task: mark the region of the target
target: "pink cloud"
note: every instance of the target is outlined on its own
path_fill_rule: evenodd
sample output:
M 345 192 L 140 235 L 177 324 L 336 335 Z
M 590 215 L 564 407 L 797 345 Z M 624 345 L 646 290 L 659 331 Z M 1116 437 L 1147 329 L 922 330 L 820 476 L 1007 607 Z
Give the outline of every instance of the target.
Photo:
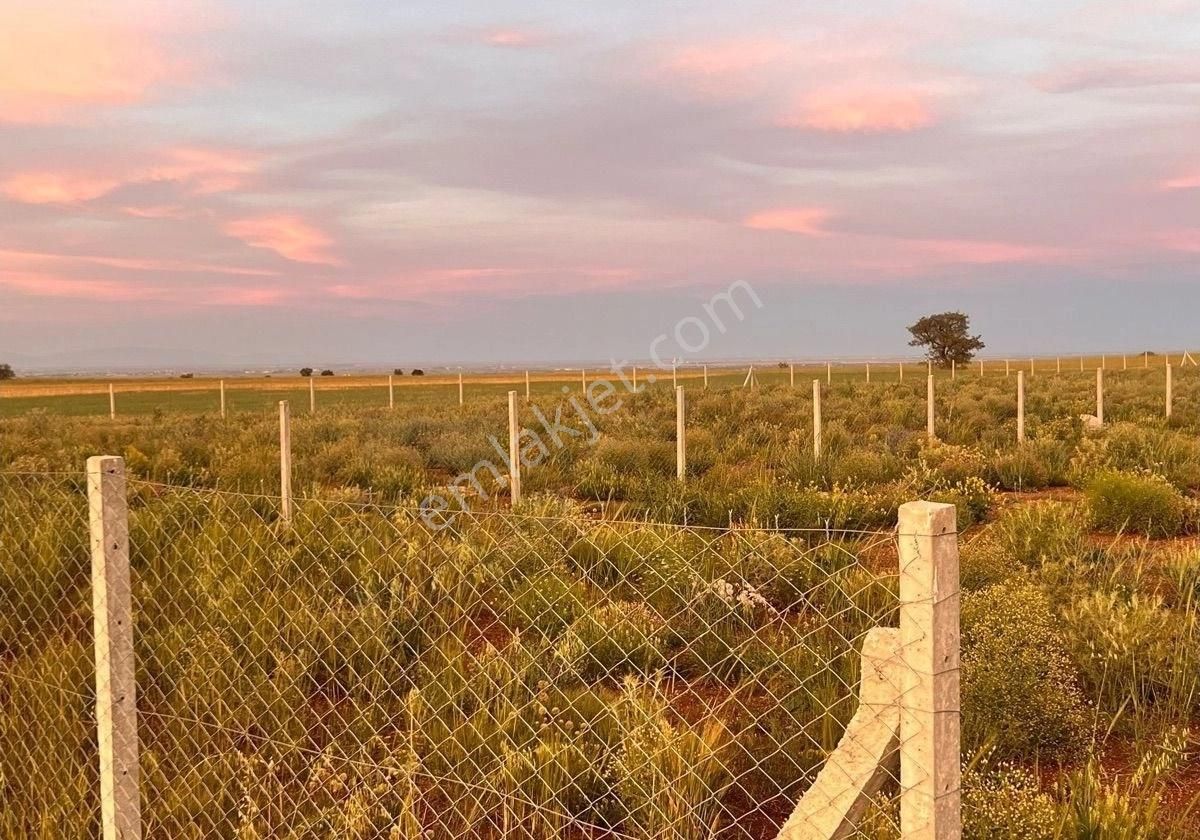
M 33 123 L 58 122 L 86 107 L 129 104 L 143 100 L 156 85 L 181 79 L 185 75 L 182 63 L 172 58 L 140 25 L 157 12 L 136 10 L 121 1 L 105 7 L 77 0 L 38 3 L 34 0 L 10 0 L 0 5 L 0 30 L 4 35 L 4 45 L 0 52 L 0 122 Z
M 19 272 L 0 270 L 0 286 L 17 292 L 39 297 L 63 297 L 109 301 L 133 301 L 145 299 L 150 291 L 145 285 L 125 281 L 111 280 L 81 279 L 43 273 Z
M 325 233 L 298 216 L 287 214 L 276 214 L 237 219 L 227 222 L 222 229 L 226 234 L 242 241 L 252 247 L 270 250 L 287 259 L 296 262 L 335 265 L 339 262 L 328 252 L 334 240 Z
M 279 276 L 279 271 L 182 260 L 128 257 L 82 254 L 62 254 L 30 251 L 0 250 L 0 267 L 14 267 L 39 268 L 65 263 L 76 264 L 81 263 L 131 271 L 185 273 L 218 274 L 241 276 Z
M 496 28 L 482 32 L 482 42 L 491 46 L 509 48 L 533 48 L 545 45 L 549 39 L 545 33 L 529 29 L 507 28 Z
M 786 42 L 772 38 L 728 38 L 681 45 L 670 48 L 657 60 L 654 70 L 655 75 L 681 84 L 695 93 L 707 96 L 723 97 L 746 94 L 756 88 L 758 79 L 766 70 L 789 54 Z
M 111 191 L 120 184 L 120 180 L 110 177 L 85 173 L 31 171 L 14 174 L 0 182 L 0 193 L 10 200 L 30 204 L 74 204 L 95 199 Z
M 1072 252 L 1063 249 L 1001 241 L 954 239 L 930 239 L 926 240 L 910 240 L 904 243 L 906 249 L 915 255 L 936 263 L 981 264 L 1024 262 L 1050 262 L 1061 261 Z
M 1159 188 L 1165 191 L 1200 189 L 1200 172 L 1193 172 L 1193 173 L 1177 176 L 1165 179 L 1159 183 Z
M 241 150 L 182 146 L 164 149 L 151 156 L 153 160 L 135 167 L 122 167 L 114 170 L 52 171 L 39 170 L 15 173 L 0 182 L 0 193 L 11 200 L 34 204 L 78 204 L 101 197 L 124 185 L 159 182 L 178 182 L 194 195 L 204 195 L 238 189 L 258 168 L 257 156 Z
M 756 212 L 743 220 L 743 226 L 758 230 L 781 231 L 812 236 L 825 236 L 829 233 L 823 226 L 833 215 L 828 209 L 817 207 L 792 207 L 790 208 L 778 208 Z
M 1179 229 L 1160 233 L 1156 238 L 1161 245 L 1171 250 L 1193 253 L 1200 253 L 1200 229 Z
M 807 95 L 792 109 L 784 114 L 779 121 L 782 125 L 827 132 L 848 133 L 880 133 L 913 131 L 932 124 L 935 118 L 931 108 L 922 96 L 912 90 L 872 89 L 840 89 L 834 88 L 815 91 Z

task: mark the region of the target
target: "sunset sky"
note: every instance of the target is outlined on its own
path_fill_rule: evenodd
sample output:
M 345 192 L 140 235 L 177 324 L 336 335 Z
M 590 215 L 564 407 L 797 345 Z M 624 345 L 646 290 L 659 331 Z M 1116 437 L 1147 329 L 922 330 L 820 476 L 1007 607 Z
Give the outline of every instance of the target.
M 651 340 L 736 279 L 751 282 L 765 305 L 709 348 L 710 355 L 816 357 L 905 353 L 905 325 L 929 310 L 964 309 L 995 352 L 1047 353 L 1199 346 L 1200 333 L 1200 1 L 809 3 L 794 0 L 543 2 L 424 0 L 333 3 L 4 0 L 0 5 L 0 363 L 106 365 L 141 352 L 200 365 L 299 360 L 399 364 L 643 356 Z

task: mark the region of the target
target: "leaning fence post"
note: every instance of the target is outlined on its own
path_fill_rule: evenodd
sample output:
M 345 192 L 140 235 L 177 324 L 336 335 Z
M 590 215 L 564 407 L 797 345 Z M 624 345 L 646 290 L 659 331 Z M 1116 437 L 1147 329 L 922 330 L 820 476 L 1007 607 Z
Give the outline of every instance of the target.
M 94 456 L 87 460 L 87 474 L 92 561 L 92 589 L 96 678 L 97 745 L 99 756 L 102 829 L 103 840 L 136 840 L 141 837 L 139 786 L 139 748 L 137 730 L 136 694 L 131 595 L 129 533 L 124 458 L 113 456 Z
M 934 376 L 930 373 L 927 378 L 927 436 L 930 441 L 935 440 L 935 393 Z
M 510 488 L 511 504 L 514 506 L 519 503 L 521 494 L 520 430 L 517 403 L 517 391 L 508 391 L 508 424 L 509 446 L 510 476 Z
M 284 400 L 279 402 L 280 442 L 280 472 L 281 484 L 280 495 L 281 503 L 280 512 L 284 523 L 290 523 L 292 516 L 292 467 L 289 401 Z
M 1102 367 L 1096 369 L 1096 414 L 1097 420 L 1100 425 L 1104 425 L 1104 404 L 1103 377 L 1104 369 Z
M 922 501 L 904 504 L 899 508 L 900 598 L 900 636 L 906 683 L 901 698 L 900 748 L 901 836 L 908 840 L 957 840 L 961 835 L 960 770 L 959 625 L 960 600 L 955 506 Z
M 821 384 L 819 379 L 814 379 L 812 384 L 813 386 L 813 433 L 814 459 L 819 461 L 821 457 L 822 447 L 822 421 L 821 398 Z
M 685 413 L 685 395 L 683 386 L 676 386 L 676 444 L 677 478 L 682 481 L 686 475 L 686 436 Z

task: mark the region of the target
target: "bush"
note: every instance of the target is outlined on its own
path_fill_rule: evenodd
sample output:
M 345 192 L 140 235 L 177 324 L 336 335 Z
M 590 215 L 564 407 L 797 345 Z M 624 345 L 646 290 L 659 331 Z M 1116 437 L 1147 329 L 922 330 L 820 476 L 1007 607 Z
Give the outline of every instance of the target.
M 543 635 L 553 637 L 559 634 L 584 612 L 588 603 L 588 591 L 582 583 L 560 570 L 548 570 L 536 576 L 524 580 L 513 593 L 506 612 L 507 624 L 518 629 L 530 629 Z
M 9 380 L 15 378 L 16 374 L 10 364 L 5 363 L 0 365 L 0 380 Z
M 1105 532 L 1130 531 L 1152 537 L 1168 537 L 1177 535 L 1182 529 L 1185 513 L 1185 500 L 1178 491 L 1162 478 L 1150 475 L 1106 471 L 1098 474 L 1088 483 L 1085 491 L 1092 527 Z
M 608 678 L 634 673 L 649 674 L 663 667 L 666 661 L 663 620 L 641 602 L 612 602 L 595 608 L 585 613 L 570 626 L 555 648 L 556 655 L 568 670 L 585 679 Z
M 300 369 L 299 373 L 301 377 L 311 377 L 313 374 L 313 368 L 309 367 L 305 367 Z
M 1079 684 L 1079 679 L 1047 597 L 1032 584 L 1009 582 L 964 595 L 962 609 L 962 650 L 961 665 L 963 741 L 968 750 L 992 743 L 998 756 L 1030 758 L 1047 752 L 1064 758 L 1084 743 L 1087 732 L 1086 706 Z
M 1000 515 L 993 531 L 999 548 L 1017 562 L 1030 569 L 1038 569 L 1048 563 L 1068 562 L 1081 556 L 1086 548 L 1086 534 L 1080 521 L 1081 517 L 1073 506 L 1063 503 L 1046 501 L 1009 506 Z
M 421 376 L 425 375 L 423 369 L 413 368 L 411 375 L 414 376 Z
M 403 376 L 405 371 L 401 368 L 394 368 L 392 372 L 394 376 Z
M 994 768 L 965 770 L 962 779 L 962 840 L 1056 840 L 1059 836 L 1060 815 L 1058 805 L 1053 796 L 1041 789 L 1037 776 L 1030 769 L 1003 765 Z
M 322 370 L 320 375 L 323 377 L 329 377 L 334 376 L 334 371 L 327 369 Z

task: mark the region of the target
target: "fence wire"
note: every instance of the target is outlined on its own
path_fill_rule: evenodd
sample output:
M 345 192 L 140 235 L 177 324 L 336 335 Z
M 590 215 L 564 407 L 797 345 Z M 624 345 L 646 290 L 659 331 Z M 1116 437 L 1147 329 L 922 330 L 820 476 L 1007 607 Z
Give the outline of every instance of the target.
M 131 561 L 144 836 L 167 838 L 385 838 L 648 838 L 774 838 L 837 745 L 860 704 L 861 651 L 868 630 L 899 624 L 896 534 L 710 529 L 593 519 L 566 505 L 544 515 L 460 513 L 447 528 L 431 528 L 418 511 L 337 501 L 299 500 L 288 523 L 274 499 L 129 481 Z M 95 837 L 98 823 L 87 501 L 81 478 L 0 474 L 0 826 L 3 837 Z M 899 837 L 894 769 L 860 823 L 861 837 Z

